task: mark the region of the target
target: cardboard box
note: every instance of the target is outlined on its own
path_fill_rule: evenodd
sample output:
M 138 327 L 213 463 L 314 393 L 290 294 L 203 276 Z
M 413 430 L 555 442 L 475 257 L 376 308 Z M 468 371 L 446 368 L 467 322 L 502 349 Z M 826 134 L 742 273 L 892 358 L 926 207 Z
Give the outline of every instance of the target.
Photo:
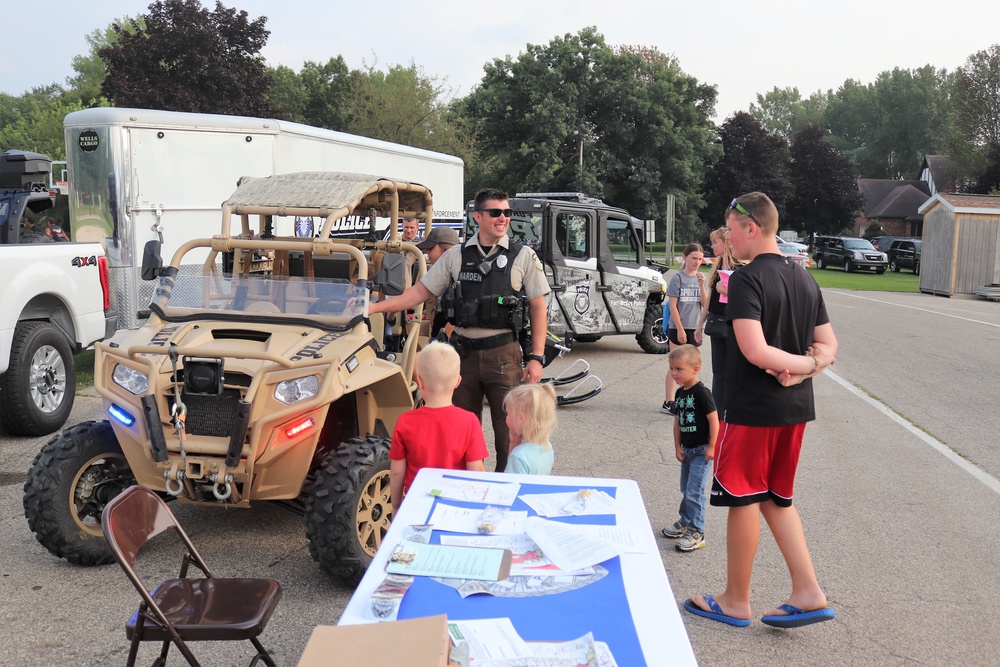
M 369 667 L 448 667 L 450 643 L 445 615 L 390 622 L 341 626 L 316 626 L 298 663 L 298 667 L 330 667 L 334 666 Z

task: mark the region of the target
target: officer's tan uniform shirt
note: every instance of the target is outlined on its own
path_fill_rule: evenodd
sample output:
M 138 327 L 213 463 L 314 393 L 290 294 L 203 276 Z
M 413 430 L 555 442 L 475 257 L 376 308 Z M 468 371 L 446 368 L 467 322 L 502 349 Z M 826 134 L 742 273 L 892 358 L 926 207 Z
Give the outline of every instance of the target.
M 550 289 L 541 263 L 536 254 L 529 246 L 523 245 L 521 250 L 515 258 L 510 271 L 512 289 L 516 292 L 523 288 L 526 299 L 530 300 L 549 293 Z M 421 281 L 428 290 L 440 297 L 453 282 L 457 282 L 462 263 L 462 253 L 464 243 L 452 247 L 430 268 Z M 474 328 L 456 328 L 456 332 L 468 338 L 479 338 L 496 335 L 498 329 Z M 509 248 L 510 238 L 505 236 L 499 241 L 498 246 Z M 482 252 L 478 231 L 471 241 Z M 497 246 L 493 246 L 487 259 L 495 256 L 499 251 Z M 529 317 L 526 303 L 525 318 Z

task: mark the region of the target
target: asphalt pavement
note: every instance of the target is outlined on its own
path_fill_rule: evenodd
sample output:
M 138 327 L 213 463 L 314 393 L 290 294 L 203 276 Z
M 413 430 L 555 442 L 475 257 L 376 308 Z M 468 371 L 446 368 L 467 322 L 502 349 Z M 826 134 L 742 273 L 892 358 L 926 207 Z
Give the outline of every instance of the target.
M 697 658 L 702 665 L 1000 665 L 1000 449 L 996 435 L 1000 429 L 1000 303 L 919 295 L 825 290 L 825 298 L 841 345 L 836 366 L 815 381 L 818 420 L 807 428 L 795 496 L 820 581 L 838 615 L 835 621 L 796 630 L 775 630 L 758 622 L 741 630 L 682 613 Z M 117 566 L 83 568 L 69 565 L 48 553 L 28 530 L 21 502 L 24 474 L 45 439 L 0 437 L 0 573 L 0 665 L 103 665 L 124 663 L 127 647 L 123 626 L 138 598 Z M 579 345 L 548 369 L 550 375 L 582 356 L 603 381 L 603 391 L 591 401 L 559 409 L 554 474 L 631 478 L 639 483 L 654 532 L 677 519 L 679 464 L 674 460 L 669 418 L 660 413 L 666 357 L 644 354 L 630 335 Z M 261 503 L 245 511 L 173 505 L 178 517 L 219 576 L 268 576 L 283 583 L 284 596 L 262 639 L 281 665 L 295 665 L 315 624 L 335 624 L 352 590 L 327 578 L 310 558 L 301 518 L 273 504 Z M 675 597 L 662 604 L 679 604 L 690 595 L 720 592 L 725 582 L 725 511 L 709 508 L 705 549 L 683 555 L 670 542 L 657 538 Z M 784 601 L 790 584 L 782 560 L 765 526 L 755 566 L 752 600 L 756 617 Z M 195 645 L 195 653 L 211 665 L 247 664 L 251 655 L 242 645 Z M 70 423 L 102 418 L 102 406 L 96 398 L 79 397 Z M 153 578 L 172 576 L 176 564 L 156 556 L 147 561 Z M 153 647 L 143 647 L 142 662 L 151 663 Z M 708 348 L 702 379 L 710 383 Z M 175 653 L 169 665 L 184 664 Z

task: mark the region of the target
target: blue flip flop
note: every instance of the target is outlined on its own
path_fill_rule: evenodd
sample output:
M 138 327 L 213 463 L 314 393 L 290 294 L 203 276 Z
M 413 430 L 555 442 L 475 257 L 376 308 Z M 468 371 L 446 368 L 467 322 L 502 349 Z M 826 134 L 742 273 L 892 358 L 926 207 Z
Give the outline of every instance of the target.
M 777 608 L 787 613 L 782 615 L 770 615 L 761 617 L 761 622 L 772 627 L 783 628 L 795 628 L 835 619 L 835 610 L 829 607 L 811 611 L 805 611 L 789 604 L 783 604 Z
M 691 598 L 684 602 L 684 609 L 690 613 L 710 619 L 719 622 L 738 627 L 745 627 L 750 625 L 751 619 L 741 619 L 732 617 L 725 614 L 719 605 L 709 593 L 703 596 L 711 611 L 706 611 L 697 606 Z

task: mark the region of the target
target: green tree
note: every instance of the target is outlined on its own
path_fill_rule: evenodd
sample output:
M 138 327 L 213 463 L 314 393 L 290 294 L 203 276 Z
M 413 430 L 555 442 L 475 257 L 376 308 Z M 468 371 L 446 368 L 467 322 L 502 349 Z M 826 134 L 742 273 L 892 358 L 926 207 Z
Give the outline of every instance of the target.
M 797 133 L 791 145 L 791 179 L 794 189 L 782 217 L 782 226 L 805 233 L 832 234 L 848 228 L 865 204 L 858 190 L 856 167 L 827 140 L 828 131 L 815 124 L 810 124 Z
M 462 115 L 476 137 L 483 160 L 479 170 L 482 181 L 472 186 L 495 185 L 508 189 L 580 191 L 600 196 L 644 219 L 664 219 L 667 215 L 665 194 L 675 194 L 678 237 L 695 237 L 699 211 L 704 204 L 700 193 L 704 172 L 719 150 L 713 145 L 714 129 L 710 119 L 714 112 L 716 89 L 685 74 L 673 58 L 648 47 L 610 47 L 594 27 L 553 39 L 548 45 L 530 45 L 516 58 L 497 59 L 485 65 L 483 81 L 460 105 Z
M 265 28 L 266 16 L 250 21 L 247 12 L 227 8 L 217 1 L 212 12 L 204 9 L 198 0 L 159 0 L 149 5 L 149 14 L 143 16 L 144 25 L 133 19 L 113 25 L 116 40 L 97 51 L 108 70 L 101 89 L 102 94 L 118 106 L 269 117 L 272 111 L 266 99 L 270 83 L 260 51 L 270 34 Z
M 107 105 L 107 100 L 101 96 L 101 87 L 106 75 L 106 66 L 99 54 L 100 50 L 117 42 L 117 34 L 114 28 L 116 24 L 125 30 L 133 32 L 144 27 L 143 17 L 130 18 L 122 17 L 104 29 L 97 29 L 84 37 L 90 49 L 88 53 L 74 56 L 72 60 L 72 65 L 75 75 L 67 77 L 66 83 L 68 87 L 67 96 L 79 101 L 85 107 Z
M 948 138 L 949 153 L 958 174 L 960 187 L 966 191 L 985 193 L 1000 187 L 1000 43 L 971 55 L 956 74 L 952 91 L 953 116 Z
M 710 229 L 719 226 L 724 222 L 723 215 L 733 198 L 750 191 L 761 191 L 768 195 L 776 205 L 783 221 L 787 202 L 793 192 L 789 166 L 790 160 L 789 145 L 783 136 L 768 132 L 758 120 L 749 113 L 740 111 L 730 116 L 718 130 L 718 140 L 724 154 L 706 175 L 705 198 L 707 203 L 702 219 Z
M 768 132 L 782 136 L 789 141 L 805 126 L 812 123 L 820 123 L 831 93 L 816 92 L 806 99 L 802 98 L 798 88 L 775 88 L 763 95 L 757 94 L 757 104 L 750 104 L 749 113 L 755 117 Z
M 0 150 L 17 149 L 42 153 L 54 160 L 65 160 L 65 149 L 62 123 L 66 114 L 83 108 L 79 103 L 66 99 L 64 88 L 55 83 L 48 86 L 38 87 L 18 97 L 0 93 Z
M 947 72 L 928 65 L 912 71 L 898 68 L 880 73 L 875 82 L 866 86 L 850 79 L 831 97 L 821 123 L 831 131 L 834 145 L 857 164 L 862 178 L 912 178 L 925 155 L 941 153 L 944 149 L 944 130 L 948 127 L 950 77 Z

